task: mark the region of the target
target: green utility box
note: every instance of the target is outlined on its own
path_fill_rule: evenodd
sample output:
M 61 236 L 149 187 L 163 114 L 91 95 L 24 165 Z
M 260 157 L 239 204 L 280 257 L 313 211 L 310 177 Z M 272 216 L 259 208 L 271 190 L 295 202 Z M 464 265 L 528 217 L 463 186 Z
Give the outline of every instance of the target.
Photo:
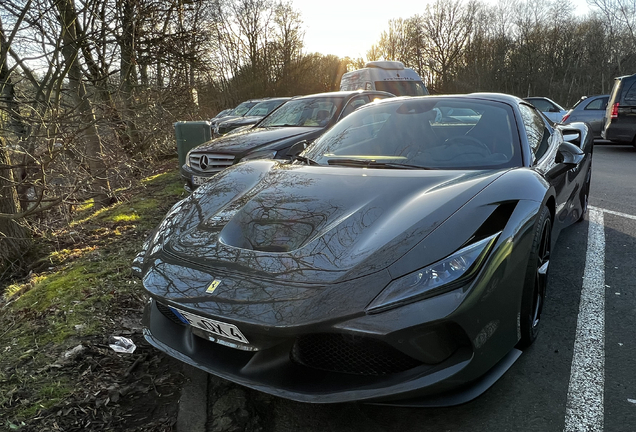
M 174 123 L 178 157 L 179 169 L 185 162 L 188 151 L 197 146 L 211 140 L 212 136 L 211 123 L 208 121 L 182 121 Z

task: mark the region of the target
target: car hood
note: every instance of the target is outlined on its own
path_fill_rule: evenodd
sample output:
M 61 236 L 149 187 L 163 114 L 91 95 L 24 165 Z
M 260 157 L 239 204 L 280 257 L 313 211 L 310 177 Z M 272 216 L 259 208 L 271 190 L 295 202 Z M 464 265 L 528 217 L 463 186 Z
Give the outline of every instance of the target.
M 243 117 L 234 119 L 228 121 L 224 121 L 220 123 L 220 127 L 235 126 L 254 124 L 261 120 L 264 116 L 245 116 L 247 117 Z
M 221 173 L 176 206 L 168 215 L 155 235 L 150 258 L 162 261 L 178 262 L 182 265 L 211 270 L 216 274 L 239 275 L 253 279 L 275 280 L 282 283 L 321 284 L 338 283 L 366 276 L 386 268 L 406 253 L 502 173 L 498 171 L 421 171 L 302 166 L 269 161 L 254 161 L 237 165 Z
M 214 118 L 210 120 L 212 124 L 218 124 L 225 121 L 229 121 L 235 119 L 240 118 L 243 116 L 227 115 L 226 116 L 215 118 Z
M 238 154 L 253 150 L 261 146 L 272 144 L 291 138 L 301 138 L 305 136 L 309 137 L 318 134 L 322 129 L 314 127 L 278 127 L 276 128 L 262 128 L 250 129 L 244 132 L 224 136 L 213 140 L 197 147 L 192 151 L 199 152 L 209 152 Z

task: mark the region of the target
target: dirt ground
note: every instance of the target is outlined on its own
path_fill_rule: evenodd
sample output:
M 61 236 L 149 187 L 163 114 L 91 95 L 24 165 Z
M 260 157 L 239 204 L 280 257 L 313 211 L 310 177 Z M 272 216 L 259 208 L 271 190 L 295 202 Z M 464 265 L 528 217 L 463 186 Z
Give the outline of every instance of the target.
M 141 317 L 146 298 L 140 283 L 131 274 L 130 265 L 143 240 L 158 223 L 171 205 L 183 196 L 182 184 L 171 160 L 120 194 L 118 203 L 102 212 L 79 214 L 76 220 L 37 234 L 31 271 L 13 280 L 0 281 L 0 431 L 46 432 L 50 431 L 83 432 L 103 431 L 162 432 L 174 430 L 183 380 L 182 364 L 148 345 L 142 334 Z M 133 353 L 117 353 L 109 345 L 110 336 L 121 336 L 131 339 L 137 347 Z
M 9 392 L 8 400 L 1 409 L 5 412 L 0 417 L 0 430 L 14 430 L 34 432 L 59 431 L 71 432 L 114 431 L 157 432 L 172 431 L 175 423 L 182 381 L 181 363 L 159 352 L 144 341 L 140 327 L 119 331 L 119 334 L 133 340 L 137 347 L 133 354 L 117 353 L 108 346 L 108 338 L 95 336 L 80 339 L 75 347 L 60 354 L 54 362 L 42 368 L 30 361 L 28 356 L 19 365 L 0 363 L 0 369 L 8 377 L 22 374 L 24 369 L 28 369 L 30 374 L 44 375 L 46 379 L 58 382 L 75 383 L 75 387 L 54 405 L 35 412 L 32 418 L 25 421 L 12 419 L 10 414 L 21 406 L 29 405 L 38 396 L 32 387 L 15 385 Z M 140 316 L 133 315 L 126 318 L 132 322 L 140 320 Z

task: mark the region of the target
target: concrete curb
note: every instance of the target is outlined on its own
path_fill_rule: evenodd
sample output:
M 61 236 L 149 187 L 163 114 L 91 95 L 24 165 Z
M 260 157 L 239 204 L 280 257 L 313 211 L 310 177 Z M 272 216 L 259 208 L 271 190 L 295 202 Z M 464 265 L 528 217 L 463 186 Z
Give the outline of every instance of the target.
M 201 370 L 193 367 L 187 364 L 183 364 L 183 370 L 186 380 L 181 390 L 181 395 L 178 409 L 176 427 L 177 432 L 205 432 L 207 420 L 207 404 L 208 374 Z

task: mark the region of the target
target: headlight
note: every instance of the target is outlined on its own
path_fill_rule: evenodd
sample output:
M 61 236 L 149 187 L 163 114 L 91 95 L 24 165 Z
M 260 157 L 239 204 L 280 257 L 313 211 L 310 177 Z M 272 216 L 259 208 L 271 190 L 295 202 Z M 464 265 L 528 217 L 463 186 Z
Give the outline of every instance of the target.
M 416 300 L 420 297 L 426 297 L 453 289 L 474 276 L 483 262 L 499 234 L 499 233 L 465 247 L 438 262 L 394 280 L 372 301 L 367 310 L 371 312 L 376 312 L 403 303 Z
M 241 159 L 241 161 L 244 161 L 256 159 L 271 159 L 275 158 L 277 152 L 274 150 L 259 150 L 261 151 L 257 151 L 250 153 Z
M 185 165 L 190 168 L 191 167 L 190 162 L 190 155 L 191 151 L 188 151 L 186 155 L 185 161 Z

